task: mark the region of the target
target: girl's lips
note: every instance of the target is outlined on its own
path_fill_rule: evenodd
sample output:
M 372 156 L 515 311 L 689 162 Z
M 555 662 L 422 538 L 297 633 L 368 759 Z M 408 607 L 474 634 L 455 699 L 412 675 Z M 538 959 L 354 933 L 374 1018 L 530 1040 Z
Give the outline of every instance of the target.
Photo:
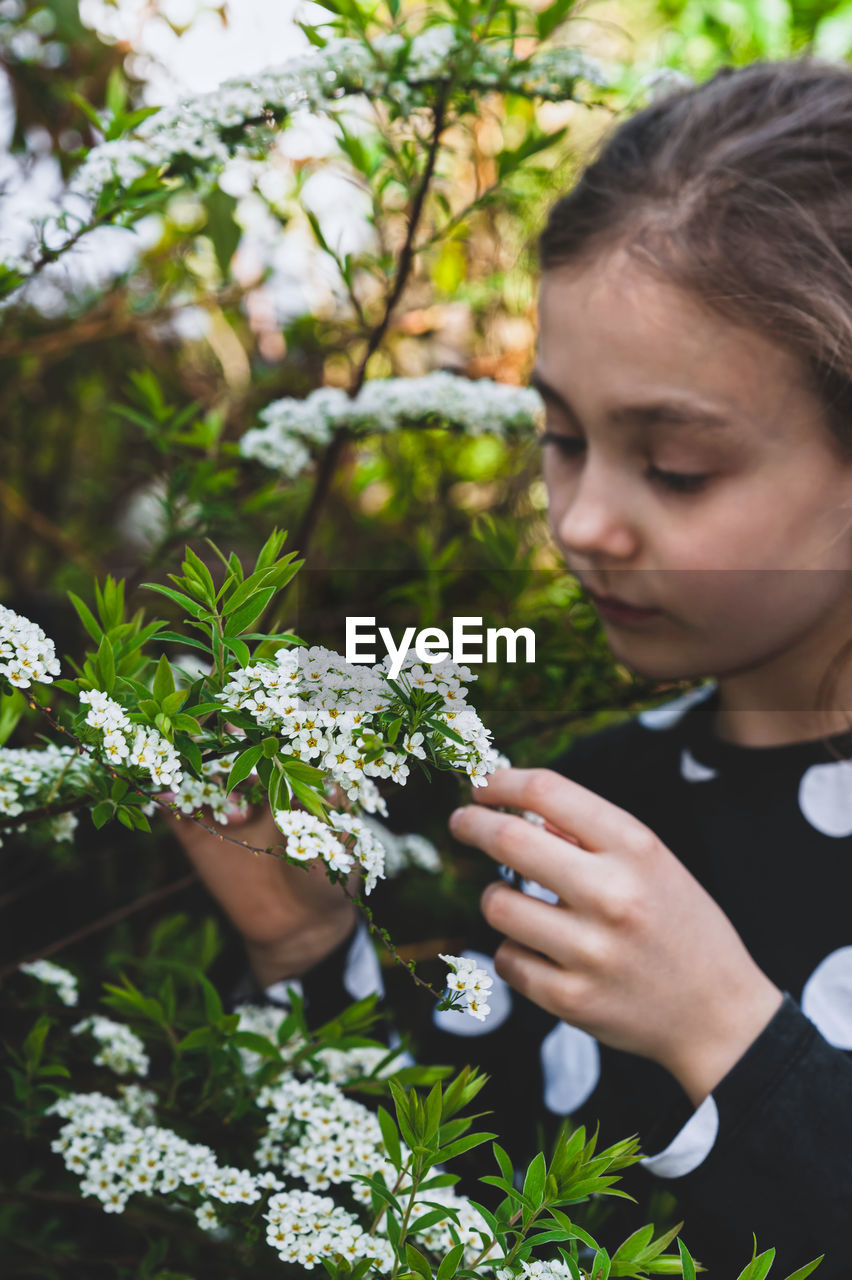
M 602 616 L 616 622 L 641 622 L 661 616 L 662 611 L 658 609 L 635 606 L 612 597 L 601 596 L 588 592 L 596 608 Z

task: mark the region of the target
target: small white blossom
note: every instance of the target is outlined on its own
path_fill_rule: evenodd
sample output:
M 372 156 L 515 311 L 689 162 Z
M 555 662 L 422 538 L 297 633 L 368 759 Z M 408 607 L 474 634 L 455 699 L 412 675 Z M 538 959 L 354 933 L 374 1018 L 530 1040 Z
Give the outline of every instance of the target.
M 441 954 L 440 958 L 450 967 L 450 973 L 447 979 L 447 990 L 451 995 L 462 997 L 455 1006 L 459 1011 L 468 1013 L 479 1021 L 484 1021 L 491 1010 L 487 1002 L 488 994 L 494 980 L 470 958 Z
M 54 644 L 38 625 L 0 604 L 0 676 L 4 676 L 14 687 L 29 688 L 34 682 L 49 683 L 60 673 L 60 665 L 57 659 Z
M 75 1006 L 78 1002 L 78 985 L 76 977 L 66 969 L 48 960 L 39 959 L 31 962 L 24 963 L 19 966 L 20 971 L 33 977 L 44 983 L 56 987 L 58 998 L 67 1006 Z
M 94 1015 L 80 1021 L 70 1029 L 76 1035 L 88 1031 L 99 1043 L 101 1047 L 94 1059 L 95 1064 L 107 1066 L 118 1075 L 146 1076 L 148 1072 L 150 1061 L 141 1039 L 125 1025 L 100 1015 Z

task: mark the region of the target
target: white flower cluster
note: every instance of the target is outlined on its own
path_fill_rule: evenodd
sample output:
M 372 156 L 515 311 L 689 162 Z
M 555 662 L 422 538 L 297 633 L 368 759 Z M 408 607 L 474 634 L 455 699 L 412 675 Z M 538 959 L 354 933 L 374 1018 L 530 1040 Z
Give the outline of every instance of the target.
M 268 1210 L 264 1216 L 267 1224 L 266 1241 L 277 1251 L 282 1261 L 310 1270 L 326 1259 L 341 1258 L 352 1264 L 363 1258 L 372 1259 L 375 1270 L 385 1273 L 391 1270 L 394 1262 L 394 1252 L 388 1240 L 380 1236 L 370 1236 L 350 1213 L 335 1204 L 331 1197 L 323 1197 L 307 1191 L 289 1190 L 270 1197 Z
M 267 1130 L 254 1155 L 259 1164 L 279 1168 L 283 1174 L 303 1179 L 312 1191 L 323 1191 L 334 1185 L 351 1184 L 355 1198 L 368 1205 L 371 1201 L 365 1184 L 354 1181 L 359 1176 L 380 1172 L 393 1183 L 396 1174 L 384 1151 L 380 1128 L 375 1115 L 362 1104 L 345 1095 L 336 1084 L 315 1079 L 300 1080 L 290 1075 L 260 1090 L 257 1104 L 269 1112 Z
M 253 1204 L 262 1198 L 263 1189 L 279 1190 L 283 1184 L 269 1172 L 258 1176 L 237 1167 L 220 1165 L 212 1149 L 204 1145 L 190 1143 L 173 1132 L 153 1124 L 137 1124 L 132 1113 L 143 1106 L 145 1099 L 126 1090 L 123 1103 L 100 1093 L 70 1095 L 57 1101 L 47 1110 L 68 1120 L 50 1148 L 62 1154 L 67 1169 L 81 1176 L 80 1193 L 97 1197 L 107 1212 L 122 1212 L 133 1193 L 149 1195 L 192 1191 L 192 1200 L 178 1194 L 178 1198 L 192 1205 L 198 1194 L 229 1204 Z
M 552 1259 L 545 1261 L 532 1260 L 520 1263 L 520 1270 L 515 1271 L 510 1268 L 502 1267 L 496 1270 L 496 1280 L 571 1280 L 572 1272 L 566 1263 L 561 1259 Z
M 73 747 L 48 744 L 42 748 L 0 748 L 0 815 L 16 817 L 25 811 L 62 797 L 64 788 L 69 786 L 75 789 L 85 785 L 89 779 L 90 765 Z M 74 813 L 58 814 L 49 820 L 49 832 L 56 841 L 71 839 L 79 822 Z
M 60 669 L 53 643 L 39 626 L 5 606 L 0 605 L 0 676 L 5 676 L 9 683 L 20 688 L 29 688 L 33 682 L 51 683 L 54 676 L 59 675 Z
M 181 761 L 173 746 L 155 728 L 133 724 L 122 706 L 100 690 L 82 690 L 79 695 L 79 700 L 90 707 L 84 722 L 104 735 L 100 750 L 104 759 L 116 766 L 127 766 L 147 770 L 152 783 L 160 789 L 178 786 L 182 780 Z
M 175 164 L 203 169 L 209 182 L 233 155 L 258 155 L 269 149 L 275 136 L 267 122 L 280 120 L 298 110 L 320 111 L 349 93 L 389 99 L 407 113 L 429 101 L 434 83 L 449 78 L 460 56 L 458 34 L 448 25 L 435 25 L 409 39 L 397 34 L 378 35 L 368 44 L 352 37 L 332 40 L 325 47 L 254 75 L 227 80 L 211 92 L 162 108 L 142 122 L 133 135 L 105 142 L 93 148 L 73 178 L 72 190 L 92 199 L 114 179 L 125 187 L 150 169 L 168 169 Z M 538 53 L 519 66 L 509 43 L 478 46 L 464 80 L 468 89 L 502 90 L 559 101 L 571 96 L 578 77 L 601 85 L 609 82 L 603 66 L 571 49 L 554 49 Z
M 440 958 L 450 967 L 451 971 L 447 979 L 447 990 L 454 995 L 459 995 L 463 998 L 456 1007 L 459 1011 L 468 1013 L 479 1021 L 484 1021 L 491 1010 L 487 1002 L 488 994 L 494 980 L 470 958 L 441 954 Z
M 247 812 L 246 800 L 237 795 L 229 795 L 226 789 L 227 778 L 237 752 L 202 764 L 202 779 L 197 779 L 186 773 L 175 791 L 174 805 L 185 815 L 193 814 L 205 806 L 210 808 L 216 821 L 226 826 L 236 810 L 241 816 Z
M 337 1084 L 345 1085 L 354 1080 L 373 1074 L 380 1063 L 388 1057 L 387 1051 L 381 1047 L 363 1046 L 350 1049 L 321 1048 L 300 1062 L 296 1069 L 301 1076 L 314 1077 Z M 274 1045 L 278 1045 L 278 1030 L 288 1014 L 288 1009 L 270 1004 L 261 1006 L 245 1004 L 234 1008 L 239 1017 L 238 1029 L 262 1035 Z M 245 1073 L 251 1075 L 265 1060 L 262 1055 L 241 1047 L 239 1051 Z M 303 1038 L 297 1035 L 291 1038 L 282 1046 L 277 1046 L 286 1060 L 305 1047 Z M 385 1062 L 379 1074 L 384 1077 L 391 1075 L 403 1063 L 398 1056 Z
M 359 1178 L 380 1173 L 389 1187 L 395 1184 L 399 1175 L 385 1152 L 377 1117 L 364 1105 L 346 1096 L 335 1084 L 315 1080 L 299 1081 L 290 1077 L 264 1088 L 258 1096 L 258 1105 L 269 1109 L 269 1127 L 255 1154 L 258 1163 L 277 1166 L 283 1173 L 303 1179 L 314 1193 L 336 1185 L 349 1184 L 353 1197 L 365 1206 L 370 1206 L 369 1188 Z M 448 1188 L 430 1189 L 423 1194 L 423 1210 L 442 1203 L 448 1207 L 447 1216 L 417 1235 L 432 1250 L 445 1253 L 455 1243 L 450 1229 L 451 1223 L 461 1241 L 471 1250 L 468 1261 L 480 1250 L 489 1233 L 486 1223 L 466 1198 L 457 1196 Z M 404 1178 L 398 1192 L 403 1197 L 410 1186 Z M 409 1155 L 406 1146 L 402 1144 L 403 1159 Z
M 351 870 L 357 861 L 366 871 L 364 890 L 367 895 L 371 892 L 379 878 L 384 878 L 384 847 L 363 820 L 343 811 L 333 811 L 329 814 L 331 825 L 309 813 L 299 810 L 277 810 L 274 815 L 276 824 L 286 837 L 286 851 L 288 856 L 299 861 L 309 861 L 319 856 L 331 870 L 345 873 Z M 352 844 L 348 847 L 335 837 L 337 833 L 352 838 Z
M 295 478 L 311 464 L 309 445 L 325 445 L 340 426 L 359 434 L 392 432 L 406 428 L 438 427 L 462 431 L 468 435 L 494 434 L 503 436 L 533 434 L 543 412 L 542 400 L 536 390 L 499 383 L 487 378 L 472 380 L 440 370 L 418 377 L 368 380 L 355 398 L 350 398 L 341 388 L 321 387 L 302 399 L 285 397 L 271 403 L 258 415 L 265 425 L 245 432 L 240 444 L 240 452 L 289 478 Z
M 145 1050 L 143 1041 L 127 1026 L 101 1015 L 93 1015 L 78 1022 L 71 1029 L 72 1034 L 77 1035 L 88 1031 L 100 1044 L 101 1048 L 94 1058 L 95 1064 L 106 1066 L 118 1075 L 147 1076 L 150 1060 Z
M 76 977 L 68 970 L 47 960 L 39 959 L 31 962 L 24 963 L 19 966 L 20 971 L 56 988 L 58 997 L 65 1006 L 75 1006 L 78 1002 L 78 983 Z
M 378 714 L 400 704 L 386 676 L 391 660 L 373 666 L 349 664 L 336 652 L 316 647 L 279 650 L 273 662 L 253 664 L 236 672 L 218 697 L 229 710 L 247 712 L 261 728 L 279 733 L 283 750 L 324 770 L 330 783 L 336 784 L 368 813 L 388 813 L 374 779 L 383 777 L 403 786 L 409 774 L 408 756 L 425 757 L 423 732 L 403 736 L 393 748 L 388 747 L 375 759 L 368 761 L 366 735 L 381 733 Z M 413 649 L 406 657 L 397 681 L 407 692 L 418 689 L 439 694 L 442 702 L 433 715 L 462 738 L 459 744 L 435 735 L 435 747 L 450 766 L 464 771 L 475 786 L 484 784 L 484 777 L 494 770 L 497 756 L 490 742 L 490 733 L 467 702 L 463 683 L 476 678 L 468 668 L 444 661 L 435 672 L 418 663 Z M 355 856 L 363 865 L 381 867 L 382 845 L 365 826 L 346 815 L 336 814 L 335 825 L 355 836 Z M 317 847 L 309 842 L 304 857 L 324 856 L 317 832 Z M 328 844 L 328 855 L 341 859 L 338 870 L 349 869 L 340 852 Z M 293 826 L 292 836 L 310 835 L 313 828 Z M 298 824 L 303 818 L 287 817 L 286 822 Z M 323 839 L 330 840 L 328 829 L 322 828 Z
M 384 1273 L 393 1267 L 393 1251 L 385 1235 L 369 1235 L 355 1215 L 318 1192 L 343 1184 L 361 1206 L 370 1209 L 370 1192 L 362 1178 L 380 1172 L 389 1186 L 397 1183 L 397 1171 L 387 1157 L 376 1115 L 332 1082 L 315 1078 L 299 1080 L 291 1072 L 259 1092 L 256 1103 L 268 1113 L 268 1127 L 254 1156 L 259 1164 L 276 1167 L 260 1173 L 220 1164 L 211 1147 L 190 1142 L 155 1122 L 155 1094 L 136 1085 L 119 1085 L 120 1100 L 98 1093 L 72 1094 L 55 1102 L 48 1110 L 66 1120 L 51 1148 L 62 1155 L 67 1169 L 79 1176 L 81 1194 L 96 1197 L 106 1212 L 122 1212 L 132 1195 L 169 1196 L 168 1203 L 192 1211 L 200 1228 L 211 1231 L 220 1225 L 216 1205 L 253 1205 L 272 1191 L 264 1214 L 268 1242 L 282 1259 L 310 1270 L 324 1259 L 370 1259 L 376 1271 Z M 455 1243 L 453 1231 L 466 1247 L 466 1261 L 470 1262 L 488 1238 L 488 1226 L 470 1202 L 446 1188 L 429 1188 L 418 1201 L 418 1210 L 446 1206 L 446 1217 L 416 1235 L 427 1248 L 443 1254 Z M 362 1049 L 340 1052 L 326 1064 L 318 1054 L 298 1065 L 302 1072 L 330 1066 L 340 1070 L 343 1084 L 373 1067 L 384 1051 Z M 265 1020 L 250 1009 L 241 1012 L 240 1027 L 266 1033 Z M 279 1174 L 298 1177 L 309 1185 L 307 1191 L 287 1189 Z M 400 1195 L 411 1189 L 403 1177 Z M 298 1047 L 295 1039 L 283 1049 Z

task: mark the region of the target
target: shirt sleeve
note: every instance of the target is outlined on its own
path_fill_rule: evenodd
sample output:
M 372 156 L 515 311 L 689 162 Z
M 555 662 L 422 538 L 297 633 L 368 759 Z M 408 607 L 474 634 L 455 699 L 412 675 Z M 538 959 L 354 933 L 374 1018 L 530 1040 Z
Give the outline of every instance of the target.
M 683 1237 L 693 1254 L 716 1274 L 715 1268 L 741 1269 L 751 1255 L 754 1232 L 759 1250 L 776 1248 L 775 1270 L 781 1278 L 823 1253 L 826 1257 L 816 1273 L 818 1280 L 846 1280 L 849 1273 L 848 1247 L 852 1194 L 852 1055 L 828 1042 L 787 991 L 782 1003 L 764 1030 L 660 1152 L 653 1144 L 678 1119 L 676 1107 L 646 1136 L 644 1146 L 655 1153 L 641 1161 L 647 1172 L 666 1180 L 678 1198 L 685 1221 Z

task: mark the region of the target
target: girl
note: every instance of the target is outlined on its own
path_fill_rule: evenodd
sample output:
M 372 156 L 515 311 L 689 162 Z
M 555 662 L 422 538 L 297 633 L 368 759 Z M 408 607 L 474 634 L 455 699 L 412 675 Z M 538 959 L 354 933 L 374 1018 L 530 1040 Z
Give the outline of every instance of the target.
M 722 70 L 704 85 L 679 90 L 618 125 L 569 195 L 554 207 L 541 240 L 540 342 L 534 380 L 548 404 L 543 459 L 553 536 L 597 607 L 616 658 L 639 674 L 662 679 L 712 678 L 688 696 L 581 740 L 553 770 L 503 770 L 450 820 L 456 837 L 485 851 L 517 878 L 488 886 L 483 915 L 500 934 L 491 1016 L 483 1025 L 456 1013 L 437 1013 L 422 1053 L 427 1061 L 474 1060 L 495 1077 L 487 1097 L 502 1135 L 533 1114 L 601 1125 L 602 1144 L 637 1132 L 645 1157 L 624 1183 L 635 1194 L 665 1186 L 685 1219 L 684 1238 L 717 1280 L 745 1264 L 756 1231 L 759 1247 L 776 1246 L 781 1275 L 825 1251 L 821 1277 L 841 1277 L 852 1194 L 852 949 L 848 916 L 852 887 L 852 664 L 843 663 L 852 638 L 852 72 L 804 59 Z M 339 974 L 349 997 L 365 995 L 378 981 L 371 948 L 343 900 L 326 881 L 277 864 L 240 855 L 181 824 L 191 857 L 246 939 L 255 978 L 274 997 L 281 979 L 300 978 L 314 1007 L 333 1002 Z M 501 807 L 536 810 L 546 823 L 534 829 Z M 642 1214 L 620 1200 L 625 1225 L 640 1226 Z M 274 840 L 259 818 L 253 840 Z

